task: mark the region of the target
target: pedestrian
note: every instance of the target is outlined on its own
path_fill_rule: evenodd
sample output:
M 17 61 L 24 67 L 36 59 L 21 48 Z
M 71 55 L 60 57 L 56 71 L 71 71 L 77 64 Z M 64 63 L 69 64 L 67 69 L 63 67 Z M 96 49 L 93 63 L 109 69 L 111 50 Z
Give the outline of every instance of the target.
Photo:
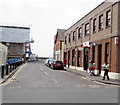
M 95 67 L 95 63 L 93 61 L 89 61 L 88 67 L 90 68 L 88 68 L 89 72 L 88 72 L 90 76 L 96 75 L 94 73 Z
M 108 75 L 109 69 L 109 64 L 105 63 L 107 64 L 102 65 L 104 71 L 104 75 L 102 80 L 105 80 L 105 76 L 107 76 L 107 80 L 110 80 Z

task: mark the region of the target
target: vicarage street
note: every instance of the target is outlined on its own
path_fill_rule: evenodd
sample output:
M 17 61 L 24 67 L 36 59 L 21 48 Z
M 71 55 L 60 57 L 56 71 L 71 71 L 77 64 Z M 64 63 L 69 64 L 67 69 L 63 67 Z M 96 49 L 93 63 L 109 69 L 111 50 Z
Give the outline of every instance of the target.
M 53 70 L 49 68 L 46 66 L 45 65 L 43 61 L 39 60 L 40 61 L 25 64 L 24 67 L 21 68 L 19 74 L 16 75 L 12 80 L 8 80 L 12 82 L 8 82 L 7 80 L 6 85 L 4 85 L 2 89 L 3 97 L 3 103 L 117 103 L 118 101 L 118 87 L 110 85 L 108 85 L 97 83 L 93 81 L 88 80 L 81 76 L 67 71 L 68 70 Z

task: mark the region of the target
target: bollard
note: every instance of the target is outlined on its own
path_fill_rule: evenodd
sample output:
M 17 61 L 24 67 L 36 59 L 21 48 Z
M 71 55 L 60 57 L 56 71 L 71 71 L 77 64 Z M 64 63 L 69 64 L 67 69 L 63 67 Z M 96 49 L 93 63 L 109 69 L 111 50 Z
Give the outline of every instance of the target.
M 1 78 L 4 78 L 4 65 L 2 65 L 1 76 Z
M 9 65 L 7 63 L 6 66 L 6 75 L 10 74 L 9 73 L 8 70 Z
M 10 72 L 12 72 L 12 64 L 10 64 Z
M 16 61 L 14 64 L 14 69 L 16 69 Z
M 14 63 L 12 63 L 13 69 L 12 67 L 13 72 L 14 70 L 15 66 L 14 68 Z

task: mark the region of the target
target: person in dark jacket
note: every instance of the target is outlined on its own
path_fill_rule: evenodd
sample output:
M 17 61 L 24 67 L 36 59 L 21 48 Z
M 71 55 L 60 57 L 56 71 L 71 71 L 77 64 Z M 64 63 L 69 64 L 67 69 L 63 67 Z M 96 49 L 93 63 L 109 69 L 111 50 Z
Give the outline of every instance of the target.
M 110 80 L 108 75 L 109 69 L 109 64 L 105 64 L 103 67 L 104 73 L 103 79 L 101 80 L 105 80 L 105 76 L 107 76 L 107 79 Z

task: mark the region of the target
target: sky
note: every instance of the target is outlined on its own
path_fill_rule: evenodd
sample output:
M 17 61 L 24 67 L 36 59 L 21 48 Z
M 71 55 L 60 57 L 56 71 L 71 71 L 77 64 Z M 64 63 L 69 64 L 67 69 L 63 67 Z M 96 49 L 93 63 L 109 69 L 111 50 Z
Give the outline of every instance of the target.
M 31 38 L 35 41 L 33 42 L 35 43 L 31 44 L 31 48 L 32 52 L 41 57 L 51 57 L 53 56 L 54 38 L 57 32 L 57 29 L 67 29 L 75 23 L 92 10 L 105 0 L 0 0 L 0 25 L 22 26 L 30 27 L 30 40 Z

